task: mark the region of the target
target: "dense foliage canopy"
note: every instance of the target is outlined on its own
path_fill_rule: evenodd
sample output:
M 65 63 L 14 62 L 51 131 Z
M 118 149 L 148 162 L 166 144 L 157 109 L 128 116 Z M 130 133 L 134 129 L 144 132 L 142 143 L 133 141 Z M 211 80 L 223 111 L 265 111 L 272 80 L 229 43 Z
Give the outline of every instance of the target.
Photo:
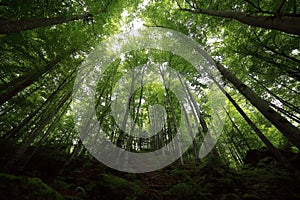
M 185 0 L 170 1 L 164 0 L 125 1 L 119 0 L 67 0 L 13 1 L 9 0 L 0 2 L 0 97 L 0 121 L 1 167 L 3 171 L 12 172 L 25 170 L 33 161 L 34 156 L 44 147 L 53 146 L 68 155 L 68 159 L 61 162 L 59 174 L 76 158 L 93 159 L 78 135 L 78 131 L 75 127 L 73 104 L 84 106 L 85 102 L 73 102 L 72 97 L 77 83 L 75 80 L 87 58 L 102 42 L 116 34 L 133 30 L 157 27 L 170 29 L 186 35 L 198 43 L 204 50 L 211 65 L 221 76 L 217 79 L 208 78 L 208 74 L 201 74 L 191 63 L 174 53 L 158 49 L 147 49 L 126 52 L 113 60 L 96 84 L 95 106 L 98 123 L 106 134 L 105 138 L 124 150 L 138 153 L 153 152 L 169 144 L 175 138 L 179 126 L 183 122 L 181 116 L 185 116 L 187 137 L 195 137 L 187 151 L 177 160 L 180 165 L 202 163 L 211 160 L 237 170 L 244 166 L 247 152 L 256 149 L 267 149 L 280 165 L 292 171 L 297 168 L 285 152 L 298 153 L 300 148 L 300 49 L 300 0 L 245 0 L 213 1 Z M 160 114 L 150 111 L 158 104 L 164 107 L 154 111 L 167 113 L 159 120 L 164 121 L 157 134 L 147 138 L 135 137 L 125 132 L 124 127 L 120 127 L 112 115 L 112 103 L 117 99 L 129 105 L 121 125 L 125 126 L 129 118 L 145 131 Z M 120 85 L 120 78 L 136 67 L 158 63 L 162 82 L 154 81 L 137 88 L 129 99 L 121 94 L 116 96 L 113 89 L 134 85 L 134 80 L 126 80 Z M 207 157 L 199 159 L 198 154 L 206 134 L 217 134 L 218 130 L 213 130 L 214 116 L 212 107 L 213 97 L 214 91 L 212 85 L 225 97 L 218 119 L 226 118 L 216 145 Z M 191 110 L 182 109 L 181 103 L 173 92 L 168 89 L 166 78 L 180 78 L 175 87 L 182 87 L 187 98 L 185 103 L 195 109 Z M 184 79 L 177 77 L 165 77 L 163 71 L 167 66 L 177 71 Z M 88 118 L 82 125 L 88 133 L 94 126 Z M 152 74 L 140 73 L 141 80 L 147 80 Z M 200 124 L 196 132 L 191 131 L 194 124 Z M 178 148 L 174 143 L 171 148 Z M 135 131 L 134 126 L 129 131 Z M 117 47 L 111 46 L 112 50 Z

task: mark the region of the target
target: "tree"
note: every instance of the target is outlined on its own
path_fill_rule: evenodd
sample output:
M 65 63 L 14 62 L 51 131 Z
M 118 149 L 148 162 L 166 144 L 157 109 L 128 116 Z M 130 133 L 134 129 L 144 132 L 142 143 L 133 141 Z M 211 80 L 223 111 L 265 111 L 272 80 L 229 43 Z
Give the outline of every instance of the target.
M 298 7 L 300 2 L 279 0 L 272 1 L 190 1 L 178 0 L 178 4 L 173 1 L 94 1 L 86 0 L 58 1 L 29 1 L 1 3 L 0 38 L 1 43 L 0 52 L 0 144 L 16 146 L 15 151 L 5 160 L 7 168 L 17 165 L 28 166 L 43 145 L 63 146 L 68 155 L 65 167 L 79 156 L 88 157 L 89 153 L 84 147 L 85 141 L 80 142 L 74 126 L 73 111 L 70 106 L 76 72 L 89 54 L 102 41 L 114 34 L 124 30 L 129 31 L 142 20 L 148 26 L 166 27 L 186 34 L 202 46 L 205 51 L 198 49 L 223 76 L 225 88 L 220 87 L 232 104 L 225 108 L 228 119 L 225 124 L 219 141 L 208 157 L 215 161 L 221 161 L 235 168 L 243 166 L 243 159 L 249 150 L 267 147 L 281 163 L 285 163 L 283 156 L 278 153 L 280 148 L 289 148 L 294 151 L 300 148 L 299 115 L 299 63 L 300 59 L 299 46 L 299 30 L 297 26 L 291 26 L 291 20 L 299 21 Z M 180 163 L 199 163 L 197 153 L 205 135 L 217 131 L 209 126 L 212 121 L 209 98 L 210 90 L 204 74 L 200 74 L 191 64 L 173 53 L 155 49 L 146 49 L 122 54 L 109 65 L 100 80 L 96 83 L 95 108 L 94 113 L 99 121 L 95 122 L 91 116 L 78 122 L 87 133 L 100 127 L 106 139 L 124 150 L 139 153 L 154 151 L 166 146 L 169 148 L 164 156 L 171 152 L 183 152 L 179 144 L 186 139 L 194 138 L 192 145 L 180 159 Z M 129 99 L 121 95 L 116 96 L 113 92 L 121 76 L 137 66 L 155 65 L 171 67 L 184 77 L 176 86 L 184 88 L 183 93 L 186 98 L 184 104 L 194 109 L 181 109 L 182 105 L 168 86 L 168 73 L 159 72 L 161 82 L 153 81 L 137 89 Z M 141 138 L 130 135 L 123 130 L 130 120 L 136 123 L 129 126 L 129 132 L 133 132 L 137 127 L 149 128 L 157 113 L 151 116 L 151 106 L 157 104 L 162 105 L 165 109 L 166 118 L 157 134 L 148 138 Z M 112 115 L 112 101 L 117 98 L 128 105 L 120 128 Z M 178 141 L 177 133 L 182 119 L 184 120 L 187 136 Z M 125 79 L 120 88 L 126 84 L 132 86 L 136 83 Z M 142 77 L 148 80 L 153 75 L 145 73 Z M 196 134 L 191 131 L 196 124 L 199 128 Z M 79 100 L 78 105 L 84 105 L 87 103 Z M 200 163 L 204 163 L 209 159 L 203 158 Z M 91 144 L 97 144 L 98 140 L 92 140 Z
M 190 4 L 191 9 L 183 8 L 178 4 L 180 10 L 190 12 L 195 14 L 200 13 L 198 14 L 203 14 L 225 18 L 234 19 L 248 25 L 258 27 L 269 29 L 277 30 L 293 34 L 300 35 L 300 28 L 293 25 L 300 23 L 300 19 L 299 15 L 294 14 L 294 15 L 285 14 L 281 14 L 280 11 L 284 3 L 281 2 L 276 12 L 272 13 L 268 13 L 270 16 L 261 16 L 254 14 L 250 12 L 243 12 L 235 10 L 230 11 L 217 9 L 215 10 L 198 8 L 196 5 Z
M 286 16 L 254 16 L 249 13 L 240 12 L 236 11 L 230 11 L 210 10 L 206 10 L 200 9 L 194 10 L 182 8 L 179 10 L 186 11 L 193 13 L 207 14 L 208 15 L 226 18 L 233 19 L 237 20 L 248 25 L 269 29 L 272 29 L 282 31 L 293 34 L 300 35 L 300 28 L 294 26 L 294 24 L 299 24 L 300 22 L 300 18 L 298 17 Z
M 273 153 L 276 158 L 281 164 L 285 166 L 289 169 L 293 169 L 290 165 L 287 160 L 280 152 L 265 136 L 260 130 L 251 120 L 235 101 L 223 88 L 214 78 L 212 78 L 219 88 L 226 96 L 245 120 L 252 128 L 258 136 L 272 153 Z
M 279 130 L 296 146 L 300 149 L 300 130 L 293 125 L 269 106 L 268 103 L 263 100 L 258 96 L 249 88 L 238 79 L 232 74 L 221 64 L 215 61 L 213 61 L 215 66 L 216 66 L 223 76 L 235 86 L 237 90 L 239 90 L 257 109 Z
M 34 19 L 14 20 L 0 20 L 0 34 L 8 34 L 13 33 L 30 30 L 32 29 L 44 27 L 66 23 L 73 21 L 80 20 L 91 20 L 92 16 L 92 14 L 85 14 L 81 15 L 76 15 L 67 17 L 65 16 L 52 18 Z

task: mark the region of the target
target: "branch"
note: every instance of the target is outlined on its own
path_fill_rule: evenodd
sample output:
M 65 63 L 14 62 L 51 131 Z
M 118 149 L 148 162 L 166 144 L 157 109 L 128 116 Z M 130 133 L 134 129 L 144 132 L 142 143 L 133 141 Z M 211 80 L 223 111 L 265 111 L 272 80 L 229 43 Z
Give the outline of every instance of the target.
M 276 10 L 275 13 L 276 14 L 280 13 L 280 11 L 285 3 L 286 1 L 287 0 L 282 0 L 282 2 L 278 5 Z
M 200 14 L 198 12 L 202 10 L 200 9 L 194 10 L 186 8 L 181 8 L 178 10 L 184 11 L 191 12 L 189 13 L 196 14 Z
M 254 3 L 249 0 L 244 0 L 255 8 L 260 12 L 264 12 L 263 11 L 260 7 L 255 5 Z
M 182 10 L 182 8 L 178 2 L 177 0 L 176 1 L 176 3 L 180 10 L 181 8 Z
M 268 46 L 265 44 L 263 42 L 259 37 L 255 31 L 253 31 L 254 35 L 255 35 L 256 39 L 261 46 L 262 44 L 262 47 L 270 51 L 283 57 L 293 61 L 296 62 L 300 62 L 300 60 L 299 60 L 296 58 L 292 57 L 285 53 L 272 48 L 269 46 Z
M 284 32 L 292 34 L 300 35 L 300 27 L 295 25 L 300 23 L 300 18 L 298 17 L 286 16 L 277 16 L 279 15 L 271 16 L 255 16 L 250 13 L 237 11 L 227 10 L 209 10 L 199 9 L 195 10 L 184 8 L 182 8 L 178 10 L 180 10 L 189 12 L 197 14 L 206 14 L 206 15 L 229 19 L 236 20 L 244 24 L 246 24 L 255 27 L 261 27 L 259 28 L 278 30 Z
M 195 6 L 193 5 L 192 4 L 189 0 L 188 2 L 189 6 L 194 9 L 195 9 Z
M 161 28 L 162 28 L 171 29 L 162 25 L 153 25 L 143 24 L 143 26 L 148 27 Z
M 103 10 L 102 8 L 102 12 L 105 12 L 103 13 L 107 12 L 107 9 L 112 2 L 114 0 L 110 0 L 105 6 Z
M 0 6 L 3 6 L 8 7 L 10 5 L 8 3 L 0 2 Z

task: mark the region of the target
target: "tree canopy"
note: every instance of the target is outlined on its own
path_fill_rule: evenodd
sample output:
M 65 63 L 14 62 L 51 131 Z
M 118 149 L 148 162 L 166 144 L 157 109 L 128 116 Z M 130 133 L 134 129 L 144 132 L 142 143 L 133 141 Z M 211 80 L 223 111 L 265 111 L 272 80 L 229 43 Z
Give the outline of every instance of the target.
M 195 166 L 208 160 L 222 163 L 236 170 L 242 168 L 249 151 L 256 149 L 267 149 L 280 165 L 292 172 L 297 167 L 283 151 L 299 153 L 300 145 L 300 49 L 300 1 L 292 0 L 232 0 L 226 1 L 170 0 L 116 1 L 112 0 L 16 1 L 0 1 L 0 42 L 0 142 L 3 147 L 1 152 L 3 171 L 8 172 L 22 171 L 29 166 L 34 156 L 45 146 L 54 145 L 69 156 L 61 165 L 60 174 L 67 168 L 74 159 L 81 157 L 92 159 L 91 151 L 85 144 L 96 144 L 99 138 L 78 135 L 78 125 L 88 134 L 99 126 L 106 140 L 125 151 L 136 153 L 149 153 L 166 147 L 168 151 L 162 153 L 167 158 L 167 152 L 180 151 L 177 161 L 181 166 L 192 162 Z M 214 76 L 209 72 L 200 73 L 192 63 L 175 53 L 164 49 L 148 48 L 128 51 L 119 55 L 110 62 L 104 72 L 97 64 L 104 61 L 104 54 L 98 49 L 100 44 L 107 44 L 107 57 L 117 51 L 121 43 L 131 38 L 121 38 L 113 44 L 107 43 L 108 39 L 123 32 L 133 33 L 135 29 L 150 29 L 159 28 L 172 30 L 184 35 L 197 43 L 203 49 L 194 49 L 203 56 L 192 58 L 198 60 L 205 60 L 210 69 L 220 76 Z M 78 91 L 88 95 L 92 92 L 86 87 L 81 87 L 92 75 L 84 66 L 93 66 L 92 70 L 97 69 L 101 76 L 95 86 L 94 102 L 96 121 L 89 115 L 74 119 L 74 107 L 81 112 L 90 104 L 82 99 L 73 97 Z M 199 152 L 206 137 L 218 137 L 216 144 L 205 158 L 199 157 Z M 186 97 L 182 102 L 171 88 L 180 88 L 181 94 Z M 149 130 L 153 130 L 157 134 L 147 137 L 140 137 Z M 222 102 L 222 110 L 214 110 L 214 102 Z M 149 36 L 153 43 L 166 42 Z M 184 149 L 182 144 L 191 141 L 189 148 Z M 179 129 L 186 132 L 184 136 L 178 136 Z M 90 63 L 93 56 L 98 59 L 97 63 Z M 223 126 L 220 130 L 214 128 L 219 123 Z M 121 79 L 128 74 L 135 78 Z M 149 72 L 150 66 L 155 66 L 155 71 Z M 132 135 L 138 128 L 140 135 Z M 128 97 L 122 91 L 126 91 L 132 95 Z M 140 67 L 138 73 L 134 71 L 136 67 Z M 122 111 L 120 105 L 126 105 Z M 115 120 L 116 115 L 122 120 Z M 78 78 L 81 73 L 87 74 Z M 168 67 L 175 71 L 167 71 Z M 194 52 L 188 52 L 192 57 Z

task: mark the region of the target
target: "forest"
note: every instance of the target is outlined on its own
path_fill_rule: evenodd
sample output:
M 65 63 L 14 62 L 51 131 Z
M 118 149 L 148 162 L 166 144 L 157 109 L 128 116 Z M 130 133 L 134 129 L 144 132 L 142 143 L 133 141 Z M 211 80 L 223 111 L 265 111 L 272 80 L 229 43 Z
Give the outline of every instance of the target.
M 129 0 L 0 0 L 0 199 L 6 200 L 41 199 L 67 199 L 71 200 L 96 199 L 156 200 L 167 199 L 247 200 L 266 199 L 300 199 L 300 1 L 290 0 Z

